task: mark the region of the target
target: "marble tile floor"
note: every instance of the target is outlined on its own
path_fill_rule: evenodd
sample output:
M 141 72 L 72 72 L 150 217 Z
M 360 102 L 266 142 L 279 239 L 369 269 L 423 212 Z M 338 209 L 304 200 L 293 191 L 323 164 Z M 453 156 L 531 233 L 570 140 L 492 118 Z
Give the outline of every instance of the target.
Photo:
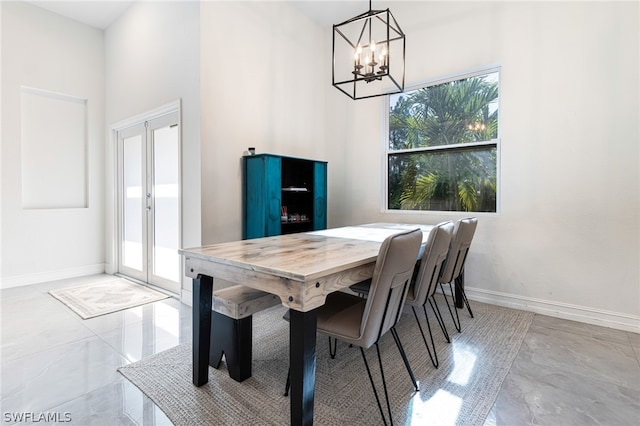
M 0 291 L 0 383 L 2 424 L 54 424 L 31 417 L 19 422 L 19 415 L 54 416 L 59 424 L 84 425 L 171 425 L 170 421 L 154 403 L 116 371 L 118 367 L 191 340 L 191 309 L 174 298 L 87 320 L 83 320 L 47 293 L 50 289 L 73 286 L 88 282 L 112 279 L 108 274 L 38 284 Z M 628 332 L 536 315 L 484 425 L 640 425 L 640 335 Z

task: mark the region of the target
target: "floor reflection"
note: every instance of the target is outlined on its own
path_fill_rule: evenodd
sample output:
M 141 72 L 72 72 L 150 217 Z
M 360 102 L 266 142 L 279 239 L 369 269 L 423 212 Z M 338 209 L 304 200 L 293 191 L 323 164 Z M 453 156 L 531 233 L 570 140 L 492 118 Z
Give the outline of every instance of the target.
M 472 347 L 454 342 L 453 345 L 454 368 L 450 375 L 447 378 L 448 381 L 463 386 L 467 385 L 473 373 L 477 357 Z
M 456 425 L 463 399 L 444 390 L 439 390 L 429 398 L 424 401 L 418 392 L 411 401 L 408 409 L 410 413 L 409 419 L 411 424 L 419 425 L 424 424 L 451 425 Z

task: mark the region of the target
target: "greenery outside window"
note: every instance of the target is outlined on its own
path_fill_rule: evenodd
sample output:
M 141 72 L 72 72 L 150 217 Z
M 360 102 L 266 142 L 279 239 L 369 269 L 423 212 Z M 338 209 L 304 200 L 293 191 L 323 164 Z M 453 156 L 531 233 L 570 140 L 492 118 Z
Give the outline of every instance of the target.
M 387 210 L 497 212 L 497 206 L 499 87 L 499 69 L 492 69 L 426 86 L 389 97 L 388 143 L 386 152 L 387 182 Z

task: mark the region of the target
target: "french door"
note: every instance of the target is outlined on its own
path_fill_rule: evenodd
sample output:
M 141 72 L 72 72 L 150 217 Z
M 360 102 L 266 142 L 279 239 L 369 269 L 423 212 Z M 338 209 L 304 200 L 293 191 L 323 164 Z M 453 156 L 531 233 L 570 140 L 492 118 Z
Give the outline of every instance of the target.
M 175 111 L 130 126 L 117 131 L 119 222 L 119 239 L 118 270 L 122 274 L 176 293 L 180 291 L 181 261 L 177 251 L 180 245 L 180 140 L 179 113 Z

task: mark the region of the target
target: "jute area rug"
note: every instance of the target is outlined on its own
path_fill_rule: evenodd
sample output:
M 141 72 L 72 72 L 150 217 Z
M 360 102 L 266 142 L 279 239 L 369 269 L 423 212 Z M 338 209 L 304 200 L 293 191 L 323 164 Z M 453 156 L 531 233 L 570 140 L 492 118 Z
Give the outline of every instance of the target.
M 81 317 L 87 319 L 168 298 L 170 296 L 124 279 L 118 278 L 113 280 L 88 284 L 80 286 L 49 291 L 49 294 L 63 303 Z
M 448 329 L 452 337 L 452 343 L 446 343 L 436 322 L 432 321 L 440 365 L 437 370 L 432 366 L 411 310 L 404 313 L 397 328 L 420 387 L 420 392 L 415 392 L 390 332 L 381 339 L 380 346 L 395 424 L 406 425 L 482 425 L 492 407 L 504 379 L 519 349 L 533 318 L 532 313 L 472 302 L 475 318 L 471 319 L 466 312 L 461 310 L 462 333 L 457 333 L 448 318 Z M 209 382 L 198 389 L 192 383 L 191 344 L 181 345 L 119 369 L 120 373 L 137 386 L 158 405 L 175 425 L 288 425 L 290 417 L 289 399 L 283 395 L 288 368 L 288 324 L 281 319 L 286 309 L 277 307 L 254 315 L 253 328 L 253 376 L 240 384 L 229 377 L 223 361 L 219 370 L 209 367 Z M 329 358 L 327 337 L 318 334 L 314 423 L 320 425 L 378 425 L 382 422 L 359 349 L 339 342 L 336 359 Z M 380 378 L 375 347 L 365 351 L 375 379 Z

